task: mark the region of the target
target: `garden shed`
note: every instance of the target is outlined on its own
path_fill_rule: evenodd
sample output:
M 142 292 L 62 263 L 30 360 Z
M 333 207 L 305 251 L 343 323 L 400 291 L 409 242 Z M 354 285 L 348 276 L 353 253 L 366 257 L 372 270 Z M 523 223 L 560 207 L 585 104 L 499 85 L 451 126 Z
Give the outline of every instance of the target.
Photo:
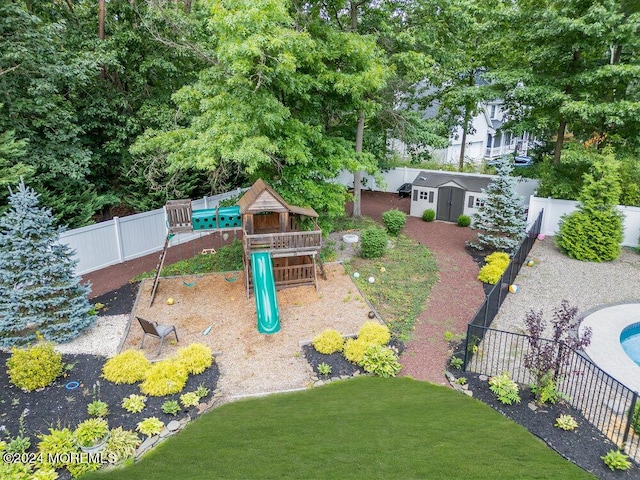
M 460 173 L 456 172 L 435 172 L 421 171 L 412 183 L 411 192 L 410 216 L 421 217 L 425 210 L 430 209 L 435 211 L 437 220 L 455 222 L 459 215 L 472 215 L 483 204 L 486 197 L 482 190 L 487 188 L 493 177 L 489 175 Z

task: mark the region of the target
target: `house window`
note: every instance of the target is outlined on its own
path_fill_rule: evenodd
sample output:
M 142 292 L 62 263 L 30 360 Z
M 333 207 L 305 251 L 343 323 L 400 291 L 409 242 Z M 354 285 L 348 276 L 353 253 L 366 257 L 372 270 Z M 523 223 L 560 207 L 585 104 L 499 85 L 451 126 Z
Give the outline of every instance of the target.
M 497 111 L 497 106 L 495 105 L 491 105 L 490 112 L 490 118 L 495 120 Z
M 474 205 L 474 208 L 479 208 L 485 205 L 483 204 L 485 203 L 483 198 L 480 198 L 476 197 Z

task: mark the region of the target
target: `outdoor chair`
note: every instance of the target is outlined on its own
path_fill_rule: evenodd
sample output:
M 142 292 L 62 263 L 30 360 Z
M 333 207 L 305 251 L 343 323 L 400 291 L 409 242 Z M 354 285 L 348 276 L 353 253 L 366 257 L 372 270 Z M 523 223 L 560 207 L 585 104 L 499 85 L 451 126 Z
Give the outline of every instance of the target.
M 142 349 L 147 335 L 150 335 L 160 339 L 160 343 L 157 355 L 159 355 L 161 351 L 164 339 L 171 333 L 173 332 L 176 338 L 176 341 L 179 341 L 176 329 L 173 325 L 169 326 L 163 325 L 159 325 L 156 321 L 151 322 L 140 317 L 136 317 L 140 324 L 143 330 L 143 335 L 141 344 L 139 348 Z

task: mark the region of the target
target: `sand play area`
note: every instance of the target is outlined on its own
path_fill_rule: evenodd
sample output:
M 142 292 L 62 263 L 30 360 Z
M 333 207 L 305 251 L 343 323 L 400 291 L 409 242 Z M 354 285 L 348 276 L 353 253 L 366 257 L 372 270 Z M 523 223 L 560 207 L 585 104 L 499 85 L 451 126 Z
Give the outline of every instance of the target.
M 124 342 L 123 349 L 139 347 L 143 331 L 134 317 L 137 316 L 163 324 L 176 326 L 179 340 L 176 344 L 173 334 L 165 340 L 161 355 L 157 357 L 158 340 L 148 336 L 143 350 L 151 360 L 171 356 L 179 347 L 194 343 L 207 344 L 214 350 L 221 373 L 219 387 L 223 396 L 234 397 L 309 387 L 311 372 L 300 348 L 300 342 L 308 341 L 325 328 L 334 328 L 344 335 L 356 333 L 364 322 L 369 320 L 368 315 L 370 308 L 341 264 L 327 264 L 327 281 L 318 276 L 318 290 L 308 286 L 277 291 L 281 330 L 273 335 L 260 334 L 257 329 L 256 308 L 254 298 L 247 299 L 242 275 L 238 274 L 236 281 L 228 282 L 223 274 L 210 274 L 199 277 L 182 277 L 161 279 L 153 305 L 148 305 L 153 281 L 147 280 L 142 283 L 129 331 Z M 166 301 L 170 296 L 176 302 L 169 306 Z M 209 334 L 203 333 L 212 325 Z

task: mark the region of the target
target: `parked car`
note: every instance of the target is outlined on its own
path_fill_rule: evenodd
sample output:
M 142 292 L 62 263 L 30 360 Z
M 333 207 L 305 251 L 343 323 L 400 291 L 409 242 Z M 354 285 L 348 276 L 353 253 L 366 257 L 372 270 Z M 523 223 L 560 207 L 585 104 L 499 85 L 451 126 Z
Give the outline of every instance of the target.
M 519 156 L 515 156 L 514 162 L 515 166 L 530 166 L 534 163 L 532 158 L 528 156 L 524 155 L 517 155 Z
M 531 166 L 535 163 L 532 158 L 526 155 L 517 155 L 513 160 L 514 166 L 521 167 Z M 499 158 L 495 158 L 486 161 L 487 165 L 495 166 L 499 160 Z M 513 157 L 509 157 L 510 159 Z

